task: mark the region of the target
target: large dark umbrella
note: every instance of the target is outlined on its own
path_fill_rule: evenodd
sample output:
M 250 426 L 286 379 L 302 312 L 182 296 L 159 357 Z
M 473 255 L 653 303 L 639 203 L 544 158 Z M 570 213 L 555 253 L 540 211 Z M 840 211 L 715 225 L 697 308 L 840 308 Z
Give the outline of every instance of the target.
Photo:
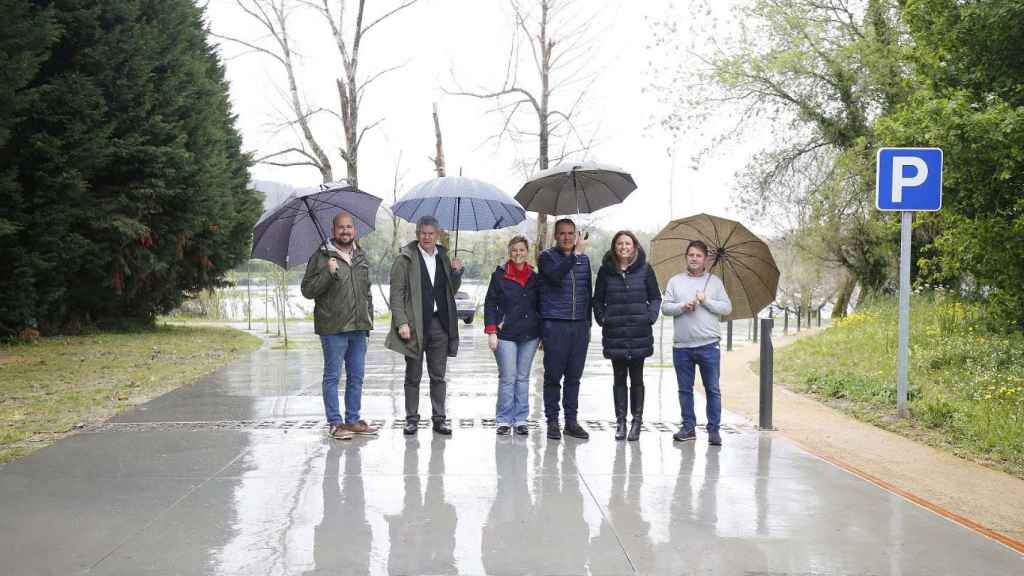
M 322 185 L 320 190 L 303 191 L 289 196 L 284 202 L 267 212 L 257 223 L 254 230 L 252 257 L 269 261 L 285 268 L 298 262 L 305 262 L 316 249 L 326 243 L 333 230 L 333 219 L 338 212 L 344 210 L 352 215 L 355 223 L 357 239 L 375 229 L 376 213 L 381 203 L 381 199 L 351 186 L 329 187 Z
M 637 187 L 631 175 L 618 167 L 590 162 L 564 163 L 538 173 L 531 177 L 521 188 L 514 198 L 527 210 L 552 215 L 591 213 L 605 207 L 622 202 Z
M 447 230 L 455 229 L 456 235 L 455 251 L 458 249 L 458 232 L 462 229 L 477 231 L 505 228 L 522 222 L 525 218 L 525 211 L 511 196 L 495 186 L 479 180 L 458 176 L 445 176 L 422 182 L 412 187 L 392 208 L 394 214 L 414 224 L 423 215 L 431 215 L 438 219 L 440 226 Z
M 755 317 L 757 313 L 775 299 L 779 276 L 779 271 L 767 245 L 741 224 L 735 221 L 705 214 L 697 215 L 672 221 L 652 239 L 652 264 L 663 291 L 672 276 L 685 272 L 686 258 L 685 253 L 687 245 L 694 240 L 702 240 L 708 247 L 709 270 L 722 280 L 732 304 L 732 313 L 724 319 L 731 320 Z

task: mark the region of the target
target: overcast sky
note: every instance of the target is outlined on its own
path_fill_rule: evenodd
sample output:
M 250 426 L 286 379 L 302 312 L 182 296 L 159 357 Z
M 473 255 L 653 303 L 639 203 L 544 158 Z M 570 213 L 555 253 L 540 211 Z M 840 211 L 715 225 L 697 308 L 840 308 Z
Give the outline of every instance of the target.
M 434 135 L 431 114 L 432 102 L 439 104 L 448 172 L 491 181 L 513 196 L 525 180 L 516 158 L 536 157 L 536 143 L 495 145 L 487 139 L 500 131 L 501 117 L 487 113 L 489 105 L 469 98 L 445 95 L 444 88 L 493 89 L 501 84 L 512 35 L 512 13 L 506 0 L 423 0 L 374 29 L 367 37 L 361 51 L 360 76 L 365 78 L 382 69 L 404 63 L 404 67 L 381 78 L 369 88 L 361 112 L 362 126 L 382 118 L 380 126 L 367 134 L 359 154 L 360 188 L 390 201 L 396 162 L 401 154 L 404 190 L 433 176 Z M 656 124 L 656 97 L 646 90 L 664 55 L 651 49 L 652 21 L 673 13 L 689 19 L 685 1 L 672 12 L 669 0 L 580 0 L 579 7 L 597 13 L 587 67 L 597 75 L 582 106 L 580 133 L 594 141 L 586 159 L 620 166 L 632 174 L 639 187 L 623 204 L 597 212 L 599 225 L 609 229 L 629 228 L 654 232 L 672 219 L 702 211 L 738 219 L 730 197 L 734 175 L 755 147 L 753 143 L 722 150 L 695 168 L 690 158 L 702 139 L 688 134 L 676 143 L 673 182 L 672 141 Z M 283 72 L 271 59 L 222 41 L 231 95 L 246 148 L 263 154 L 295 144 L 292 132 L 275 130 L 274 123 L 283 119 Z M 292 31 L 301 55 L 300 83 L 310 104 L 337 107 L 334 80 L 339 75 L 339 60 L 325 23 L 307 7 L 293 15 Z M 208 17 L 215 32 L 258 42 L 263 32 L 229 0 L 209 0 Z M 319 173 L 313 168 L 283 168 L 257 164 L 252 177 L 302 186 L 319 184 Z M 319 135 L 335 149 L 341 138 L 340 123 L 324 115 L 314 122 Z M 394 0 L 368 0 L 368 18 L 379 14 L 398 3 Z M 344 177 L 343 161 L 334 153 L 335 178 Z M 519 74 L 527 78 L 534 69 L 526 58 Z M 694 22 L 680 22 L 680 34 L 686 34 Z M 767 223 L 751 223 L 754 230 L 767 231 Z M 570 87 L 563 97 L 574 98 L 579 92 Z M 567 107 L 568 100 L 556 100 L 556 106 Z

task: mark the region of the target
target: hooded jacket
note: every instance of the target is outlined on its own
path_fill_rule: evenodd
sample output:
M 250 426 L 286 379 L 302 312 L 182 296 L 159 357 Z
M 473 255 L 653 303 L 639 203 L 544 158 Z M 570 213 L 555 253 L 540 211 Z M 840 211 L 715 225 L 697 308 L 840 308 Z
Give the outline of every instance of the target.
M 628 360 L 648 357 L 654 353 L 654 342 L 652 326 L 657 320 L 662 300 L 655 272 L 647 263 L 645 253 L 639 245 L 633 261 L 625 271 L 619 269 L 612 251 L 607 252 L 597 276 L 594 297 L 594 314 L 596 320 L 602 327 L 604 357 L 615 360 Z
M 301 285 L 301 292 L 305 298 L 314 299 L 314 332 L 320 336 L 353 331 L 370 331 L 373 326 L 373 307 L 369 277 L 369 262 L 364 251 L 356 246 L 352 253 L 351 264 L 344 259 L 332 242 L 328 241 L 309 258 Z M 333 256 L 339 265 L 334 273 L 329 272 L 328 262 Z

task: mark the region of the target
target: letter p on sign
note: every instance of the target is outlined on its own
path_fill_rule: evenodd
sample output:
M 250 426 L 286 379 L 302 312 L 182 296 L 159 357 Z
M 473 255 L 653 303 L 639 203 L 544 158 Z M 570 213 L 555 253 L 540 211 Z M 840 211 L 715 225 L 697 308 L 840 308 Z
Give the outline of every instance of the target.
M 935 148 L 880 148 L 877 155 L 876 205 L 879 210 L 888 211 L 935 211 L 941 208 L 942 150 Z

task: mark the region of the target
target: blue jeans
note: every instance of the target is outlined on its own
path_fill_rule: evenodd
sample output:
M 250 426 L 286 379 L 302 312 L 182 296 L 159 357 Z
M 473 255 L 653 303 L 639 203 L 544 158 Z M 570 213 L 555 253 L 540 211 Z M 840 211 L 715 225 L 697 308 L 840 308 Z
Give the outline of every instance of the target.
M 368 331 L 351 331 L 320 336 L 324 357 L 324 369 L 322 385 L 323 399 L 327 421 L 331 424 L 354 423 L 360 419 L 361 396 L 364 377 L 368 335 Z M 346 374 L 345 397 L 345 418 L 343 422 L 339 411 L 338 383 L 342 359 L 344 360 Z
M 706 401 L 707 431 L 718 431 L 721 418 L 721 396 L 719 384 L 720 368 L 720 348 L 718 342 L 693 348 L 673 348 L 673 362 L 677 377 L 678 393 L 683 425 L 684 429 L 693 429 L 696 425 L 693 391 L 695 376 L 695 367 L 699 367 L 705 391 Z
M 498 339 L 497 349 L 494 353 L 499 371 L 499 383 L 496 410 L 496 425 L 525 425 L 529 410 L 529 378 L 533 360 L 540 341 L 538 337 L 528 341 L 518 342 Z

